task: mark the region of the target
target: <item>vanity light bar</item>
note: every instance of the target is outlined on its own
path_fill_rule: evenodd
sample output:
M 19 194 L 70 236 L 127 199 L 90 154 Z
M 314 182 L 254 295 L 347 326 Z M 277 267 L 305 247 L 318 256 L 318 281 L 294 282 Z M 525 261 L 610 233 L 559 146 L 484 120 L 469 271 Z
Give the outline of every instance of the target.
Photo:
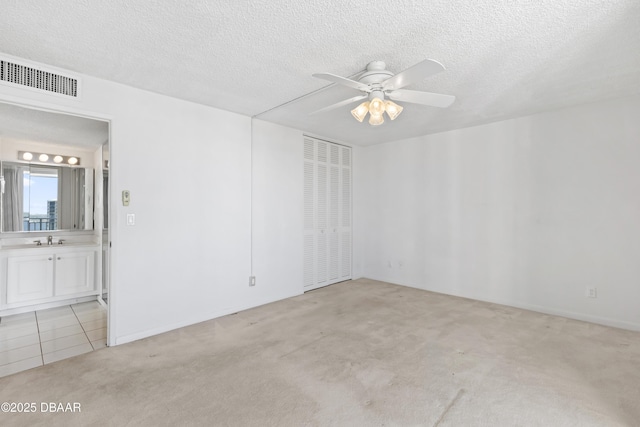
M 80 158 L 73 156 L 64 156 L 55 154 L 39 153 L 27 151 L 18 151 L 18 160 L 40 163 L 55 164 L 66 164 L 74 166 L 80 165 Z

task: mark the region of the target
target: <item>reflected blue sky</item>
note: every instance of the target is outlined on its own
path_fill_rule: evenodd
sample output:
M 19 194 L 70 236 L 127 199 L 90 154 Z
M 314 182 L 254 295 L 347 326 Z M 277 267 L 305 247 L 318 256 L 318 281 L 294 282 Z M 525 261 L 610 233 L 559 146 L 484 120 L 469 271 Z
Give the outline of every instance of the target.
M 47 215 L 47 201 L 53 200 L 57 200 L 58 190 L 58 178 L 49 176 L 31 175 L 27 172 L 24 173 L 24 212 L 30 212 L 30 216 L 37 215 Z

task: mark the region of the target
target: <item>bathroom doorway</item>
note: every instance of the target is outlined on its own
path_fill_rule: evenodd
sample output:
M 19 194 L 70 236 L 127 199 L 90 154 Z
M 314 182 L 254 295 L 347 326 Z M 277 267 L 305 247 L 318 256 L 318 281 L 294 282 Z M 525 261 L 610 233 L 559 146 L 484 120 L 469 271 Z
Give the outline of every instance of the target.
M 108 344 L 109 313 L 113 307 L 109 307 L 110 253 L 109 177 L 110 120 L 51 109 L 0 101 L 0 179 L 3 183 L 0 207 L 0 258 L 5 273 L 8 268 L 20 273 L 0 280 L 0 316 L 3 328 L 12 330 L 31 335 L 17 337 L 11 345 L 26 342 L 40 352 L 41 363 L 61 357 L 55 350 L 68 357 L 75 351 L 91 351 Z M 43 271 L 51 271 L 51 282 L 42 286 L 44 292 L 30 300 L 19 288 L 30 289 L 41 277 L 21 273 L 35 270 L 22 268 L 21 258 L 34 257 L 34 251 L 43 252 Z M 58 177 L 54 186 L 46 195 L 38 197 L 37 187 L 44 185 L 44 178 Z M 8 360 L 4 370 L 10 372 L 16 366 L 28 363 L 24 360 Z M 23 346 L 14 352 L 27 356 L 28 349 Z M 39 357 L 29 354 L 29 362 L 37 363 Z M 74 274 L 75 265 L 83 269 L 81 273 Z M 44 268 L 47 261 L 55 265 L 50 269 Z M 75 319 L 77 325 L 64 323 Z M 14 350 L 4 345 L 8 354 Z M 12 190 L 12 198 L 4 197 Z M 52 329 L 56 322 L 61 327 Z

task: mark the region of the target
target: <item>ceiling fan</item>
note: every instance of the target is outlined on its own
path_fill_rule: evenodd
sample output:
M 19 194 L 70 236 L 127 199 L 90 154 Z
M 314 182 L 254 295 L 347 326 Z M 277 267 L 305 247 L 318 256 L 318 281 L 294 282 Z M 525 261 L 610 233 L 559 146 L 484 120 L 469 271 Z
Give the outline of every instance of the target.
M 364 73 L 359 76 L 357 81 L 329 73 L 319 73 L 313 74 L 314 77 L 359 90 L 365 94 L 350 98 L 313 112 L 315 114 L 324 112 L 347 105 L 366 98 L 369 98 L 350 112 L 361 123 L 369 112 L 369 123 L 374 126 L 384 124 L 384 111 L 393 120 L 402 112 L 403 107 L 391 101 L 393 100 L 443 108 L 450 106 L 455 100 L 455 96 L 449 95 L 403 89 L 402 88 L 444 70 L 444 66 L 435 60 L 427 59 L 395 75 L 390 71 L 385 69 L 387 65 L 382 61 L 373 61 L 368 64 Z

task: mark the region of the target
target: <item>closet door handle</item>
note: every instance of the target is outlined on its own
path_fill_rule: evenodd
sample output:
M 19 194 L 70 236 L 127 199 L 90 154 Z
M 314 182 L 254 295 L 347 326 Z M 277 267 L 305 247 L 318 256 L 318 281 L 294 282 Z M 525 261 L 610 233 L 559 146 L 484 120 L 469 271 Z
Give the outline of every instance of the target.
M 61 260 L 61 257 L 57 257 L 57 260 Z
M 51 260 L 54 258 L 50 257 L 47 259 L 51 261 Z

